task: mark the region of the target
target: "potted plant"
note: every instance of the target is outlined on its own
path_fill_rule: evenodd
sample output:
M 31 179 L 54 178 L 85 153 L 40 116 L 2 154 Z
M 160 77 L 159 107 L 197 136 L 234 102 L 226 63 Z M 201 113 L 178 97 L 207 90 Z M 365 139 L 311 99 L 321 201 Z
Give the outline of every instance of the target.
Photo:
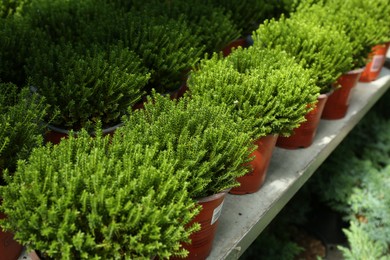
M 307 21 L 298 17 L 286 18 L 283 16 L 277 21 L 274 19 L 265 21 L 253 34 L 254 46 L 261 48 L 272 48 L 285 51 L 295 58 L 297 62 L 309 70 L 317 86 L 320 87 L 320 94 L 317 105 L 314 106 L 312 111 L 305 117 L 309 120 L 295 130 L 295 133 L 289 137 L 281 137 L 278 139 L 277 146 L 293 149 L 301 147 L 307 147 L 311 145 L 314 139 L 317 127 L 325 104 L 332 89 L 331 85 L 344 72 L 349 71 L 352 65 L 352 48 L 347 39 L 346 35 L 329 26 L 320 26 L 313 22 Z
M 231 191 L 237 193 L 249 193 L 257 191 L 260 187 L 264 180 L 266 171 L 272 151 L 262 151 L 275 145 L 277 135 L 288 135 L 305 120 L 304 116 L 311 108 L 306 104 L 314 104 L 317 97 L 318 90 L 310 76 L 309 72 L 296 63 L 294 59 L 284 52 L 271 49 L 261 49 L 254 46 L 247 49 L 238 49 L 225 59 L 215 55 L 211 58 L 203 60 L 198 68 L 192 72 L 188 81 L 189 93 L 194 98 L 208 99 L 213 105 L 224 104 L 229 108 L 235 121 L 241 124 L 242 130 L 250 134 L 252 142 L 259 141 L 260 151 L 267 153 L 268 160 L 262 161 L 262 155 L 257 151 L 252 162 L 253 173 L 245 176 L 252 179 L 244 185 L 241 181 L 241 186 Z M 263 148 L 262 140 L 258 140 L 267 137 L 267 143 Z
M 344 73 L 334 84 L 341 86 L 329 98 L 323 112 L 322 118 L 329 119 L 339 119 L 344 117 L 348 109 L 350 92 L 352 88 L 356 85 L 363 70 L 367 62 L 367 58 L 373 45 L 377 43 L 382 36 L 382 28 L 378 30 L 376 23 L 365 7 L 364 11 L 358 6 L 362 5 L 362 1 L 349 0 L 347 1 L 335 1 L 331 0 L 329 1 L 314 3 L 306 2 L 302 2 L 295 13 L 291 16 L 321 25 L 330 25 L 334 27 L 339 31 L 344 31 L 347 36 L 347 40 L 352 46 L 352 66 L 349 71 L 344 71 Z
M 390 44 L 390 20 L 388 16 L 383 14 L 390 13 L 390 6 L 387 0 L 380 0 L 378 1 L 363 1 L 359 4 L 358 8 L 363 11 L 369 13 L 368 17 L 376 23 L 377 29 L 377 36 L 378 38 L 376 44 L 373 46 L 368 58 L 369 62 L 366 64 L 365 68 L 360 77 L 358 81 L 365 82 L 369 82 L 377 79 L 379 75 L 384 64 L 386 58 L 386 54 Z
M 195 220 L 200 222 L 202 229 L 191 236 L 191 244 L 186 243 L 182 245 L 190 251 L 188 259 L 205 259 L 210 252 L 219 217 L 227 190 L 238 185 L 237 177 L 244 175 L 248 170 L 249 154 L 253 151 L 253 146 L 250 141 L 249 135 L 241 130 L 238 123 L 234 122 L 225 106 L 211 105 L 207 100 L 197 99 L 190 99 L 187 95 L 178 100 L 170 100 L 169 97 L 153 94 L 145 104 L 145 109 L 134 111 L 124 118 L 124 125 L 114 134 L 122 137 L 121 142 L 124 148 L 131 144 L 133 139 L 145 146 L 156 144 L 159 151 L 164 152 L 171 149 L 173 151 L 171 160 L 176 162 L 175 168 L 179 171 L 181 169 L 186 169 L 191 173 L 187 180 L 190 184 L 187 188 L 190 196 L 202 206 L 202 210 Z
M 85 130 L 81 130 L 76 138 L 72 135 L 57 145 L 48 144 L 33 151 L 27 161 L 19 161 L 17 169 L 11 178 L 6 172 L 7 186 L 1 187 L 0 194 L 5 199 L 1 208 L 9 217 L 0 222 L 2 227 L 15 232 L 15 238 L 28 248 L 38 250 L 42 258 L 81 259 L 101 258 L 110 259 L 149 259 L 154 256 L 165 259 L 175 255 L 184 257 L 187 253 L 180 246 L 180 242 L 189 240 L 189 235 L 199 228 L 199 224 L 188 224 L 199 211 L 187 191 L 189 183 L 186 179 L 190 172 L 185 169 L 176 170 L 174 161 L 170 161 L 170 149 L 160 153 L 156 145 L 143 146 L 136 141 L 128 145 L 124 152 L 123 143 L 104 135 L 98 129 L 96 137 L 91 137 Z
M 39 123 L 45 115 L 47 108 L 43 100 L 36 95 L 30 95 L 28 88 L 19 89 L 16 85 L 9 83 L 0 83 L 1 92 L 0 97 L 0 175 L 0 186 L 4 185 L 3 170 L 8 169 L 9 172 L 14 172 L 16 167 L 16 161 L 19 159 L 26 159 L 34 147 L 39 147 L 42 143 L 42 135 L 44 126 Z M 8 260 L 16 259 L 20 254 L 22 250 L 22 246 L 13 239 L 13 233 L 4 231 L 0 227 L 0 244 L 1 258 Z M 0 209 L 0 219 L 7 218 Z M 4 200 L 0 195 L 0 206 Z
M 148 81 L 150 76 L 146 68 L 142 66 L 140 58 L 133 52 L 121 44 L 113 45 L 106 49 L 96 45 L 85 49 L 83 45 L 67 43 L 55 44 L 51 43 L 45 44 L 41 42 L 39 46 L 35 46 L 27 64 L 26 70 L 30 80 L 30 84 L 38 94 L 45 97 L 48 104 L 59 110 L 59 115 L 53 120 L 51 129 L 54 136 L 47 135 L 48 140 L 56 143 L 71 130 L 78 130 L 89 125 L 101 121 L 104 128 L 118 127 L 122 115 L 127 111 L 128 107 L 133 105 L 140 100 L 144 93 L 144 88 Z

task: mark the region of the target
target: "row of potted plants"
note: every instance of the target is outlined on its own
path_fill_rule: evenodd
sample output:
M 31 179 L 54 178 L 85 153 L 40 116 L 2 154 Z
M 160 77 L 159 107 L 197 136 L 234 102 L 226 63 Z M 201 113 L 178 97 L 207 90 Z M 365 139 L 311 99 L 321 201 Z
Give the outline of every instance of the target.
M 212 234 L 207 245 L 200 243 L 198 228 L 216 230 L 225 192 L 241 194 L 257 191 L 264 180 L 267 166 L 260 153 L 266 153 L 269 159 L 278 136 L 288 136 L 308 118 L 308 112 L 316 110 L 318 95 L 327 92 L 340 75 L 353 68 L 353 40 L 348 40 L 348 32 L 338 27 L 308 21 L 298 11 L 289 18 L 266 21 L 253 33 L 253 47 L 235 49 L 227 58 L 217 54 L 204 58 L 191 72 L 187 82 L 188 92 L 182 99 L 174 100 L 150 90 L 152 94 L 144 104 L 144 108 L 134 111 L 133 106 L 150 87 L 174 83 L 161 75 L 170 75 L 179 82 L 185 71 L 197 62 L 203 49 L 199 44 L 191 47 L 193 32 L 184 30 L 189 20 L 178 15 L 171 5 L 171 16 L 144 16 L 144 10 L 119 8 L 123 3 L 97 5 L 88 0 L 82 3 L 40 0 L 26 5 L 19 14 L 5 19 L 10 25 L 22 29 L 15 35 L 26 37 L 32 34 L 49 38 L 32 37 L 28 50 L 31 54 L 20 63 L 26 68 L 22 73 L 29 75 L 29 88 L 32 96 L 50 103 L 49 119 L 76 130 L 88 127 L 89 123 L 99 122 L 97 128 L 93 123 L 87 130 L 95 130 L 93 139 L 84 130 L 55 145 L 49 143 L 36 149 L 27 160 L 20 160 L 15 170 L 9 167 L 4 174 L 7 183 L 0 190 L 4 202 L 1 208 L 8 216 L 0 225 L 15 232 L 16 239 L 29 248 L 40 250 L 45 257 L 86 258 L 110 255 L 111 250 L 118 257 L 140 258 L 182 256 L 187 254 L 182 248 L 190 249 L 192 258 L 205 258 L 211 250 Z M 199 210 L 195 202 L 205 210 L 209 201 L 201 198 L 219 195 L 217 202 L 204 220 L 194 219 Z M 122 123 L 112 137 L 103 135 L 101 129 L 111 122 Z M 74 12 L 82 15 L 83 19 L 69 19 Z M 39 119 L 33 122 L 38 123 L 45 114 L 35 111 Z M 11 27 L 4 26 L 3 32 L 6 37 Z M 138 205 L 139 201 L 145 201 L 151 207 Z M 122 234 L 130 234 L 122 242 L 119 238 Z M 145 227 L 134 225 L 137 221 L 145 223 Z M 114 113 L 106 114 L 106 104 Z M 26 216 L 33 216 L 34 221 L 28 222 Z M 150 214 L 150 208 L 156 209 L 157 214 Z M 176 34 L 178 42 L 170 42 Z M 5 58 L 13 53 L 4 51 Z M 92 30 L 97 24 L 102 30 Z M 167 230 L 160 236 L 157 230 Z M 139 234 L 141 243 L 135 244 Z M 178 201 L 176 213 L 173 204 Z M 70 27 L 62 28 L 69 21 Z M 27 47 L 19 44 L 20 50 Z

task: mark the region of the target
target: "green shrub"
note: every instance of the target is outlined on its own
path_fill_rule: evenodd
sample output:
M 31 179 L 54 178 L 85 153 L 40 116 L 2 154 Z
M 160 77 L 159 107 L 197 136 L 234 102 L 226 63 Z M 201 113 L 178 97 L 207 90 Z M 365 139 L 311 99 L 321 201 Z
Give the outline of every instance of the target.
M 145 10 L 151 16 L 157 16 L 164 15 L 172 19 L 179 19 L 182 17 L 188 24 L 188 26 L 194 36 L 195 35 L 200 45 L 204 45 L 206 52 L 211 53 L 219 51 L 230 42 L 240 37 L 240 31 L 231 19 L 232 14 L 221 7 L 215 5 L 210 1 L 199 0 L 190 2 L 191 4 L 184 0 L 172 0 L 168 1 L 162 0 L 153 0 L 146 3 L 138 1 L 134 1 L 131 5 L 133 9 L 140 10 Z M 121 1 L 120 6 L 125 7 L 129 5 L 129 1 Z
M 47 111 L 47 107 L 44 102 L 44 99 L 40 98 L 36 95 L 31 95 L 28 89 L 24 88 L 19 92 L 18 88 L 13 84 L 9 83 L 0 83 L 1 94 L 0 95 L 0 171 L 7 168 L 12 172 L 15 170 L 17 159 L 26 159 L 33 148 L 41 145 L 43 141 L 42 137 L 44 125 L 42 125 L 42 121 Z M 0 178 L 0 183 L 2 183 L 2 178 Z
M 309 72 L 303 68 L 284 52 L 250 47 L 246 49 L 238 49 L 225 59 L 215 56 L 210 59 L 204 59 L 197 70 L 192 72 L 188 82 L 189 89 L 192 96 L 210 100 L 215 105 L 222 103 L 227 105 L 236 121 L 245 123 L 242 127 L 244 131 L 249 132 L 254 140 L 269 134 L 275 134 L 288 135 L 305 120 L 304 117 L 311 108 L 306 105 L 315 103 L 318 95 L 318 90 L 310 76 Z
M 117 130 L 118 135 L 122 135 L 125 148 L 134 139 L 146 146 L 157 143 L 158 150 L 163 151 L 170 149 L 174 150 L 172 160 L 177 162 L 176 169 L 189 169 L 191 175 L 188 180 L 191 184 L 188 188 L 191 197 L 196 198 L 208 196 L 239 185 L 236 178 L 248 172 L 249 166 L 243 165 L 251 160 L 249 156 L 253 149 L 249 136 L 239 129 L 239 124 L 233 121 L 226 108 L 222 106 L 213 106 L 206 100 L 183 98 L 176 102 L 159 95 L 153 95 L 145 105 L 145 109 L 134 112 L 124 119 L 124 126 Z
M 191 31 L 187 23 L 183 17 L 174 20 L 166 17 L 158 16 L 160 17 L 149 16 L 147 12 L 133 12 L 127 14 L 124 18 L 123 24 L 118 27 L 119 38 L 132 50 L 136 52 L 141 58 L 144 65 L 151 71 L 151 78 L 148 86 L 148 90 L 155 88 L 158 92 L 165 93 L 177 89 L 183 84 L 184 78 L 184 72 L 193 67 L 198 61 L 203 52 L 203 48 L 195 35 Z
M 300 64 L 312 72 L 313 77 L 317 79 L 316 83 L 321 89 L 321 93 L 325 93 L 330 92 L 331 84 L 335 82 L 340 75 L 348 71 L 352 68 L 352 47 L 349 43 L 347 36 L 341 32 L 329 26 L 325 27 L 321 27 L 317 24 L 304 19 L 299 19 L 298 17 L 290 18 L 282 17 L 277 21 L 273 19 L 265 21 L 253 34 L 254 46 L 261 48 L 273 48 L 285 51 L 295 58 Z
M 46 33 L 45 37 L 55 42 L 61 41 L 82 42 L 85 44 L 92 43 L 96 44 L 96 34 L 109 33 L 108 28 L 114 27 L 116 19 L 120 14 L 119 10 L 101 0 L 34 0 L 23 8 L 22 15 L 25 20 L 34 28 L 38 28 Z M 100 22 L 102 19 L 108 24 L 104 27 Z M 111 16 L 111 22 L 107 19 Z M 91 31 L 91 25 L 94 27 Z
M 171 150 L 160 151 L 156 145 L 143 146 L 136 141 L 126 146 L 126 157 L 121 154 L 123 143 L 115 141 L 110 145 L 110 136 L 101 137 L 101 133 L 94 138 L 90 137 L 86 131 L 81 131 L 77 138 L 71 137 L 54 146 L 50 145 L 36 149 L 32 153 L 28 161 L 19 161 L 17 170 L 13 177 L 6 175 L 7 186 L 1 187 L 0 192 L 3 202 L 1 209 L 9 218 L 0 221 L 2 227 L 15 233 L 15 239 L 30 249 L 35 249 L 54 259 L 149 259 L 155 256 L 161 259 L 167 259 L 172 255 L 186 256 L 186 252 L 181 248 L 180 241 L 189 241 L 189 235 L 199 228 L 199 224 L 187 225 L 199 211 L 193 200 L 188 197 L 187 189 L 190 183 L 186 181 L 190 173 L 184 169 L 176 170 L 170 156 Z
M 46 98 L 48 103 L 59 110 L 60 114 L 53 122 L 53 124 L 70 129 L 79 129 L 92 122 L 102 121 L 104 127 L 111 126 L 120 122 L 120 117 L 127 112 L 128 107 L 139 101 L 144 93 L 144 88 L 149 78 L 147 71 L 142 65 L 139 57 L 135 53 L 119 44 L 105 49 L 95 46 L 88 48 L 82 45 L 73 45 L 69 43 L 53 44 L 45 45 L 42 41 L 40 46 L 35 46 L 34 51 L 28 61 L 27 71 L 31 84 L 36 88 L 38 93 Z
M 15 14 L 19 13 L 23 6 L 30 3 L 32 1 L 30 0 L 2 0 L 0 3 L 0 17 L 4 17 L 3 18 L 12 16 Z
M 211 2 L 215 5 L 223 8 L 232 14 L 232 19 L 235 25 L 242 31 L 242 35 L 245 36 L 249 35 L 253 30 L 257 28 L 260 23 L 267 18 L 273 15 L 272 12 L 275 4 L 270 1 L 258 0 L 247 0 L 243 1 L 227 0 L 214 0 L 209 2 Z
M 329 0 L 324 3 L 319 2 L 313 5 L 310 1 L 302 2 L 293 16 L 308 21 L 323 25 L 330 25 L 335 27 L 339 31 L 344 31 L 348 37 L 349 41 L 352 46 L 353 68 L 363 68 L 367 62 L 367 58 L 372 46 L 375 44 L 383 42 L 383 36 L 389 37 L 389 30 L 387 24 L 387 32 L 384 31 L 383 24 L 380 22 L 387 18 L 379 9 L 373 7 L 377 5 L 388 8 L 388 3 L 383 6 L 383 1 L 372 1 L 350 0 L 345 1 Z

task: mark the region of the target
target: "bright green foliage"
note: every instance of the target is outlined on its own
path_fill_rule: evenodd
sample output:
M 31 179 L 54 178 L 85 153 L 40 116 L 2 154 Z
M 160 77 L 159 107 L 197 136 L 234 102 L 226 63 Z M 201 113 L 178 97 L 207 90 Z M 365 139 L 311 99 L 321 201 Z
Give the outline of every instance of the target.
M 344 31 L 349 38 L 348 42 L 352 45 L 353 65 L 354 68 L 361 68 L 365 66 L 369 54 L 373 45 L 383 42 L 385 38 L 389 39 L 389 25 L 384 26 L 384 20 L 389 18 L 384 14 L 389 12 L 382 13 L 386 8 L 390 8 L 387 0 L 372 1 L 352 0 L 341 1 L 335 0 L 329 0 L 324 3 L 319 2 L 313 5 L 310 1 L 302 2 L 293 16 L 297 18 L 323 25 L 330 25 L 335 27 L 339 31 Z
M 386 255 L 387 251 L 386 245 L 385 245 L 380 241 L 376 241 L 372 240 L 364 229 L 358 224 L 354 222 L 351 222 L 351 227 L 344 230 L 350 244 L 350 248 L 339 246 L 339 248 L 342 252 L 345 259 L 348 260 L 364 259 L 365 260 L 386 260 L 390 259 L 390 255 Z
M 310 109 L 310 105 L 316 102 L 319 89 L 314 85 L 314 81 L 310 77 L 310 73 L 299 65 L 284 52 L 270 49 L 262 49 L 251 47 L 247 49 L 238 49 L 225 59 L 221 59 L 216 56 L 202 61 L 198 70 L 194 70 L 189 78 L 188 85 L 192 96 L 210 100 L 214 104 L 226 104 L 230 109 L 233 116 L 237 122 L 244 123 L 242 128 L 249 132 L 254 140 L 269 134 L 275 134 L 288 135 L 305 120 L 304 117 Z
M 260 48 L 272 48 L 285 51 L 295 58 L 300 64 L 312 72 L 313 77 L 317 79 L 316 83 L 321 89 L 321 93 L 326 93 L 330 91 L 330 87 L 342 73 L 349 71 L 352 67 L 352 47 L 349 43 L 347 36 L 341 32 L 329 26 L 320 26 L 314 22 L 296 17 L 294 19 L 282 17 L 277 21 L 273 19 L 266 21 L 253 33 L 254 45 Z
M 122 115 L 127 111 L 128 107 L 139 101 L 144 92 L 144 88 L 148 81 L 149 75 L 136 54 L 121 45 L 111 46 L 106 50 L 96 46 L 84 50 L 84 46 L 72 45 L 68 43 L 46 45 L 42 41 L 40 46 L 35 46 L 33 56 L 28 60 L 27 73 L 31 78 L 31 84 L 36 88 L 38 93 L 45 97 L 51 106 L 59 109 L 60 115 L 52 122 L 56 125 L 72 129 L 78 129 L 90 122 L 95 123 L 101 119 L 103 126 L 111 126 L 118 123 Z
M 3 202 L 1 209 L 8 217 L 0 222 L 5 229 L 14 231 L 16 239 L 29 247 L 37 250 L 54 259 L 149 259 L 155 255 L 160 259 L 166 259 L 173 255 L 185 256 L 186 252 L 180 246 L 181 241 L 189 241 L 189 235 L 199 228 L 199 224 L 187 225 L 199 211 L 194 202 L 187 194 L 189 172 L 183 169 L 176 170 L 169 151 L 160 152 L 156 145 L 144 146 L 138 142 L 129 143 L 124 154 L 123 143 L 116 141 L 110 142 L 110 136 L 102 137 L 100 132 L 94 139 L 85 131 L 81 131 L 77 138 L 71 137 L 54 146 L 50 145 L 36 149 L 32 152 L 28 162 L 19 161 L 17 170 L 13 177 L 6 175 L 7 186 L 1 187 L 0 192 Z
M 33 148 L 41 145 L 43 141 L 42 139 L 43 127 L 41 124 L 46 113 L 47 107 L 44 102 L 44 99 L 40 98 L 36 95 L 31 95 L 28 89 L 24 88 L 19 92 L 18 88 L 13 84 L 9 83 L 0 83 L 0 154 L 0 171 L 7 168 L 12 172 L 15 170 L 17 159 L 26 159 Z M 0 179 L 0 183 L 2 183 L 1 177 Z
M 25 5 L 32 1 L 30 0 L 2 0 L 0 3 L 0 17 L 4 17 L 3 18 L 11 16 L 17 13 L 22 9 L 24 5 Z
M 172 149 L 173 153 L 171 160 L 178 163 L 174 166 L 178 169 L 188 169 L 192 175 L 188 178 L 190 183 L 188 189 L 191 197 L 196 198 L 208 196 L 238 185 L 236 178 L 248 172 L 250 167 L 243 165 L 251 160 L 249 156 L 254 148 L 250 141 L 249 135 L 241 130 L 239 124 L 234 122 L 224 106 L 213 106 L 205 100 L 197 99 L 183 98 L 176 102 L 159 95 L 153 95 L 145 105 L 145 109 L 136 111 L 124 119 L 125 125 L 117 130 L 117 134 L 123 136 L 123 146 L 127 147 L 134 139 L 145 146 L 155 144 L 160 152 Z
M 34 0 L 28 5 L 26 5 L 21 13 L 22 17 L 30 24 L 32 28 L 38 28 L 46 33 L 46 38 L 56 42 L 63 40 L 74 42 L 78 42 L 82 41 L 86 46 L 89 43 L 95 43 L 96 38 L 95 34 L 109 33 L 108 28 L 115 26 L 116 17 L 122 14 L 112 6 L 100 0 Z M 102 20 L 107 21 L 110 16 L 112 20 L 105 27 L 98 23 Z M 91 25 L 94 25 L 93 30 L 91 30 Z

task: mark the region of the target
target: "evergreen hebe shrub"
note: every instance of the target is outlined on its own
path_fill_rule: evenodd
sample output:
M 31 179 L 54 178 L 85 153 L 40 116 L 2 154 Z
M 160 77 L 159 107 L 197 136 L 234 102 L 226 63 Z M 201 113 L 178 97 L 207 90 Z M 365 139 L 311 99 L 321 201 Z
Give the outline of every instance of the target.
M 242 31 L 242 35 L 246 36 L 256 29 L 261 22 L 267 18 L 271 18 L 274 5 L 271 1 L 257 0 L 235 1 L 236 0 L 216 0 L 212 1 L 208 1 L 213 4 L 222 8 L 231 13 L 234 24 Z
M 238 49 L 225 59 L 221 59 L 216 56 L 202 61 L 198 69 L 192 72 L 188 84 L 192 97 L 205 99 L 214 104 L 226 104 L 237 122 L 244 123 L 242 127 L 249 132 L 254 140 L 269 134 L 275 134 L 288 135 L 305 120 L 304 117 L 310 109 L 310 105 L 316 102 L 319 90 L 314 83 L 309 72 L 303 68 L 284 52 L 276 50 L 270 50 L 251 47 L 247 49 Z
M 173 153 L 171 160 L 176 162 L 176 169 L 188 169 L 191 174 L 188 180 L 190 184 L 188 188 L 191 197 L 198 198 L 215 194 L 238 185 L 236 178 L 248 172 L 248 166 L 244 165 L 250 160 L 249 156 L 253 148 L 248 134 L 239 129 L 239 124 L 233 121 L 224 106 L 216 106 L 202 100 L 193 100 L 186 97 L 176 102 L 159 95 L 153 95 L 145 105 L 145 109 L 136 111 L 124 119 L 124 126 L 117 130 L 118 135 L 123 135 L 123 144 L 125 148 L 134 139 L 146 146 L 157 143 L 157 149 L 161 151 L 172 149 Z
M 189 235 L 199 228 L 199 224 L 187 225 L 199 211 L 193 200 L 188 197 L 188 171 L 184 169 L 176 170 L 174 164 L 170 159 L 170 149 L 161 153 L 156 145 L 143 146 L 137 142 L 127 145 L 124 157 L 123 143 L 116 141 L 110 141 L 110 136 L 102 137 L 100 132 L 94 139 L 85 131 L 81 131 L 77 138 L 71 137 L 54 146 L 50 145 L 36 149 L 31 154 L 28 161 L 19 161 L 17 170 L 13 177 L 6 175 L 7 186 L 1 187 L 0 192 L 3 202 L 1 209 L 9 218 L 0 221 L 2 228 L 15 232 L 15 239 L 28 247 L 39 251 L 45 256 L 55 259 L 149 259 L 155 256 L 161 259 L 167 259 L 173 255 L 184 256 L 188 254 L 180 246 L 181 241 L 189 241 Z
M 298 7 L 296 11 L 292 16 L 298 19 L 313 22 L 320 25 L 330 25 L 334 27 L 339 31 L 344 31 L 347 36 L 347 40 L 352 47 L 353 69 L 362 68 L 366 65 L 368 55 L 373 45 L 383 42 L 383 38 L 389 36 L 388 31 L 388 25 L 384 26 L 382 22 L 386 19 L 382 12 L 383 9 L 374 7 L 379 5 L 383 5 L 383 1 L 370 1 L 350 0 L 344 1 L 328 0 L 323 2 L 317 1 L 314 5 L 312 1 L 303 1 Z M 388 3 L 381 7 L 388 8 Z M 384 31 L 386 27 L 388 32 Z
M 30 95 L 28 88 L 23 88 L 20 92 L 16 85 L 9 83 L 0 83 L 1 94 L 0 95 L 0 171 L 4 169 L 8 169 L 12 172 L 15 170 L 17 159 L 26 159 L 33 148 L 41 145 L 43 141 L 42 139 L 43 129 L 42 121 L 46 114 L 47 108 L 44 99 L 40 98 L 36 95 Z M 0 183 L 2 183 L 1 178 Z
M 206 1 L 200 0 L 194 1 L 190 4 L 184 0 L 173 0 L 169 1 L 161 0 L 151 0 L 146 3 L 137 1 L 131 4 L 133 9 L 140 10 L 146 10 L 147 13 L 152 16 L 157 16 L 164 15 L 172 19 L 178 19 L 182 18 L 186 21 L 191 32 L 197 38 L 198 44 L 205 46 L 205 52 L 212 53 L 220 50 L 228 43 L 240 37 L 241 33 L 240 29 L 234 23 L 232 19 L 232 13 L 221 7 L 212 3 L 212 1 Z M 128 1 L 124 1 L 119 5 L 122 7 L 128 5 Z
M 36 88 L 38 93 L 45 97 L 51 106 L 59 109 L 59 115 L 52 124 L 70 129 L 79 129 L 90 123 L 96 123 L 100 119 L 105 127 L 120 123 L 120 117 L 127 111 L 128 107 L 133 105 L 140 100 L 144 93 L 144 89 L 149 79 L 149 75 L 146 68 L 142 65 L 139 57 L 132 51 L 120 44 L 111 46 L 107 49 L 97 46 L 85 49 L 84 45 L 66 43 L 45 45 L 41 42 L 41 47 L 35 45 L 34 52 L 28 60 L 27 73 L 30 78 L 30 84 Z
M 102 0 L 85 0 L 81 1 L 75 0 L 34 0 L 24 6 L 20 12 L 24 20 L 28 22 L 33 28 L 38 28 L 46 33 L 45 37 L 55 42 L 63 40 L 74 42 L 83 42 L 83 44 L 87 44 L 91 43 L 96 44 L 95 40 L 102 40 L 96 38 L 96 35 L 109 34 L 108 28 L 115 26 L 116 17 L 121 15 L 120 10 Z M 106 27 L 99 22 L 105 19 Z M 111 17 L 111 22 L 106 18 Z
M 320 26 L 314 22 L 296 18 L 290 19 L 282 16 L 279 20 L 267 20 L 253 33 L 254 45 L 259 48 L 272 48 L 286 51 L 292 56 L 303 66 L 312 72 L 312 76 L 316 79 L 316 83 L 321 89 L 321 93 L 326 93 L 330 91 L 330 85 L 335 82 L 338 77 L 352 68 L 352 49 L 347 37 L 343 32 L 329 26 Z
M 125 16 L 123 22 L 122 27 L 118 27 L 119 38 L 123 41 L 125 45 L 138 54 L 142 60 L 143 64 L 151 71 L 151 77 L 148 86 L 148 90 L 155 89 L 159 92 L 164 93 L 177 89 L 184 83 L 184 72 L 192 68 L 198 61 L 204 50 L 197 38 L 191 31 L 186 21 L 183 17 L 176 19 L 170 19 L 169 17 L 157 16 L 151 16 L 146 12 L 140 12 L 132 11 Z

